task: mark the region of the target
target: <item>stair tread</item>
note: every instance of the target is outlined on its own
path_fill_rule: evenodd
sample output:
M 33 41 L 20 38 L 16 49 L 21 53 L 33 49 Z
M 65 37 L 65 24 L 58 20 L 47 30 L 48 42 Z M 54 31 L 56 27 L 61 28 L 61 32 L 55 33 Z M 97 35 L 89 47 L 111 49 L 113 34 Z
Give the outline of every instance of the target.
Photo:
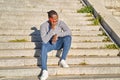
M 75 59 L 86 58 L 99 58 L 97 59 L 102 58 L 100 59 L 104 58 L 102 59 L 107 58 L 112 58 L 110 59 L 114 58 L 117 59 L 118 58 L 119 60 L 120 57 L 116 55 L 117 56 L 94 56 L 90 55 L 92 56 L 68 56 L 69 60 L 71 59 Z M 34 57 L 30 56 L 32 57 L 0 57 L 0 60 L 5 60 L 14 59 L 12 60 L 17 59 L 35 59 L 40 57 Z M 47 58 L 49 59 L 59 59 L 57 57 L 51 56 L 49 57 Z
M 83 68 L 96 67 L 101 67 L 99 68 L 106 67 L 116 67 L 120 68 L 120 64 L 91 64 L 87 65 L 70 65 L 70 67 L 68 68 L 64 68 L 57 66 L 59 65 L 55 66 L 51 66 L 53 65 L 48 66 L 48 69 L 51 69 L 54 68 L 52 69 L 56 68 L 65 69 L 63 70 L 67 69 L 71 69 L 80 68 L 78 69 Z M 40 66 L 34 65 L 36 66 L 19 66 L 5 67 L 0 67 L 0 70 L 11 70 L 14 69 L 12 70 L 19 69 L 40 69 L 41 66 Z
M 16 36 L 18 35 L 14 36 L 15 35 L 11 36 L 2 36 L 1 34 L 0 39 L 1 37 L 0 42 L 10 42 L 12 40 L 19 40 L 24 39 L 28 42 L 37 42 L 42 41 L 38 38 L 39 36 L 34 35 L 36 36 Z M 72 42 L 103 42 L 103 40 L 104 40 L 108 37 L 104 36 L 88 36 L 90 37 L 86 36 L 72 36 Z M 32 37 L 33 37 L 33 38 L 32 39 Z
M 58 66 L 48 66 L 48 70 L 51 76 L 52 75 L 71 75 L 86 74 L 120 74 L 119 69 L 120 71 L 120 64 L 118 65 L 81 65 L 77 66 L 79 65 L 70 66 L 70 68 L 62 68 Z M 39 75 L 41 70 L 40 65 L 39 67 L 37 66 L 25 66 L 23 67 L 0 67 L 0 72 L 1 76 L 9 76 L 7 77 L 11 76 L 9 77 L 16 76 L 35 76 Z M 15 73 L 12 74 L 8 74 L 12 72 L 13 72 Z
M 118 55 L 119 51 L 118 49 L 70 49 L 68 56 L 114 56 Z M 9 49 L 1 49 L 0 52 L 0 56 L 3 57 L 23 57 L 21 56 L 28 57 L 39 56 L 40 52 L 40 49 L 11 49 L 13 50 Z M 48 56 L 55 56 L 56 54 L 56 50 L 49 52 Z
M 41 46 L 41 42 L 3 42 L 5 43 L 0 43 L 0 45 L 4 45 L 5 46 L 0 46 L 0 49 L 40 49 L 41 48 L 40 44 Z M 95 49 L 98 48 L 106 48 L 106 45 L 112 45 L 115 43 L 109 42 L 75 42 L 71 44 L 71 48 L 73 49 L 77 48 L 78 49 L 82 49 L 95 48 Z
M 113 78 L 114 80 L 118 80 L 114 78 L 120 78 L 120 75 L 119 77 L 120 74 L 112 74 L 100 75 L 94 75 L 90 74 L 92 75 L 71 75 L 57 76 L 48 76 L 50 77 L 46 80 L 57 80 L 55 79 L 60 80 L 74 80 L 72 79 L 77 80 L 93 80 L 97 79 L 98 80 L 98 79 L 102 80 L 102 78 L 106 78 L 105 79 L 109 78 Z M 5 77 L 0 77 L 4 80 L 38 80 L 38 76 L 30 76 L 26 77 L 14 77 L 10 78 L 8 77 L 9 78 Z M 113 79 L 108 79 L 111 80 Z

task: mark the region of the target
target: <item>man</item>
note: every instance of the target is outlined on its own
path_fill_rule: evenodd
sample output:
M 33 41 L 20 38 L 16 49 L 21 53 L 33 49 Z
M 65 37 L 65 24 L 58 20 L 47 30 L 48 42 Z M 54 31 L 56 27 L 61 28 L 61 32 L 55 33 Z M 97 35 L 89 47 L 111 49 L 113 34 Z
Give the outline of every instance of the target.
M 61 59 L 60 57 L 59 65 L 63 67 L 69 67 L 69 65 L 65 62 L 67 61 L 65 61 L 69 50 L 71 45 L 71 32 L 70 30 L 64 22 L 58 19 L 58 15 L 56 11 L 52 10 L 48 12 L 48 18 L 49 20 L 45 22 L 40 26 L 41 36 L 43 43 L 42 41 L 41 56 L 42 70 L 42 74 L 40 78 L 42 80 L 46 80 L 48 78 L 47 63 L 47 53 L 52 50 L 59 50 L 63 49 Z

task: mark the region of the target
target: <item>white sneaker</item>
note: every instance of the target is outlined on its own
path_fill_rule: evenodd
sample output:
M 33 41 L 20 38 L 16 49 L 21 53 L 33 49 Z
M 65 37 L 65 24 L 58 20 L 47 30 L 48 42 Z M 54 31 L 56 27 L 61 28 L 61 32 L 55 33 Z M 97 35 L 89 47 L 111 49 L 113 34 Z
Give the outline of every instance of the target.
M 40 80 L 46 80 L 48 77 L 48 71 L 47 70 L 43 70 L 42 74 L 40 78 Z
M 66 61 L 62 59 L 59 63 L 60 66 L 64 68 L 68 68 L 69 66 L 66 62 Z
M 59 57 L 60 58 L 62 51 L 63 50 L 57 50 L 56 57 Z

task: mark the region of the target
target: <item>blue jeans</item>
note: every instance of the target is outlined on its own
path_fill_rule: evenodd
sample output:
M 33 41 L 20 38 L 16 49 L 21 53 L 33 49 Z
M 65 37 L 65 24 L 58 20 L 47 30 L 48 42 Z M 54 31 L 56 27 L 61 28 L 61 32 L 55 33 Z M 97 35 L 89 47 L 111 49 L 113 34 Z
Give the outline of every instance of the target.
M 71 45 L 71 36 L 67 36 L 63 37 L 59 37 L 56 43 L 55 44 L 51 44 L 50 40 L 48 43 L 42 43 L 41 54 L 41 58 L 42 70 L 47 70 L 47 53 L 52 50 L 59 50 L 63 48 L 63 50 L 61 58 L 62 59 L 66 60 L 67 55 Z

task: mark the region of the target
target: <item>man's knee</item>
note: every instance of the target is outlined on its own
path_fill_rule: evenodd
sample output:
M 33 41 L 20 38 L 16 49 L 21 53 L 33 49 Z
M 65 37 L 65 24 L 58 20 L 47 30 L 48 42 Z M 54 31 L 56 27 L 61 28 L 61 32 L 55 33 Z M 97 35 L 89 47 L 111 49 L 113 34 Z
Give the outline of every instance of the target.
M 71 39 L 71 36 L 65 36 L 64 39 L 66 41 L 71 41 L 72 37 Z
M 42 42 L 42 46 L 47 46 L 49 44 L 47 43 Z
M 48 44 L 43 42 L 42 41 L 41 49 L 42 51 L 47 50 Z

